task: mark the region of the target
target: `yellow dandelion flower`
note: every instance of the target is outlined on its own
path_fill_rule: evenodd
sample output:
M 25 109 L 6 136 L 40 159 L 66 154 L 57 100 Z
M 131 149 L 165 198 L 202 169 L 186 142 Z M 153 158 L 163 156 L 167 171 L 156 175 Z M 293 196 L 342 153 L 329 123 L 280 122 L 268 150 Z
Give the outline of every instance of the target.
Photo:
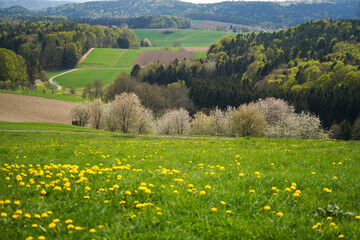
M 332 220 L 333 218 L 329 216 L 328 218 L 327 216 L 327 220 Z
M 174 190 L 173 192 L 174 194 L 178 194 L 178 190 Z
M 216 212 L 217 210 L 217 208 L 213 207 L 211 209 L 212 212 Z
M 249 190 L 250 193 L 253 194 L 255 193 L 255 190 Z
M 82 230 L 82 227 L 78 226 L 77 226 L 76 225 L 75 230 L 79 230 L 77 231 Z
M 67 219 L 65 222 L 65 224 L 69 224 L 73 223 L 73 220 L 71 219 Z
M 265 209 L 266 211 L 271 209 L 271 207 L 267 205 L 267 206 L 264 207 L 264 211 Z
M 24 214 L 24 216 L 25 217 L 30 219 L 31 217 L 32 216 L 28 213 Z
M 162 215 L 162 212 L 157 212 L 157 215 Z
M 39 235 L 38 240 L 44 240 L 47 239 L 43 236 L 40 236 Z
M 42 212 L 41 217 L 44 218 L 48 217 L 48 214 L 47 213 L 43 213 Z
M 360 220 L 360 216 L 356 216 L 355 219 Z
M 194 188 L 194 185 L 193 184 L 189 184 L 188 187 L 189 188 Z
M 295 192 L 293 195 L 293 197 L 299 197 L 300 195 L 300 194 Z
M 15 213 L 19 215 L 21 215 L 23 213 L 22 210 L 16 210 L 16 212 Z
M 90 199 L 90 196 L 85 196 L 82 198 L 86 199 Z
M 231 210 L 227 210 L 226 212 L 227 214 L 231 214 L 233 212 Z
M 243 173 L 239 173 L 238 176 L 243 177 L 245 175 Z
M 47 192 L 43 189 L 43 191 L 42 189 L 40 193 L 43 195 L 46 195 Z
M 21 216 L 19 215 L 14 214 L 13 216 L 12 214 L 12 218 L 16 220 L 17 219 Z
M 1 217 L 7 217 L 7 213 L 3 212 L 1 213 Z
M 20 205 L 20 200 L 15 200 L 14 203 L 14 205 Z
M 225 205 L 226 204 L 225 201 L 220 201 L 220 204 Z
M 33 228 L 37 228 L 38 226 L 38 224 L 33 224 L 31 225 Z
M 96 231 L 97 230 L 93 228 L 88 231 L 91 233 L 95 233 Z
M 339 238 L 344 238 L 344 235 L 342 234 L 337 237 Z
M 126 191 L 125 194 L 127 195 L 131 195 L 131 191 Z
M 49 228 L 52 229 L 50 228 L 55 228 L 56 227 L 56 223 L 53 223 L 53 222 L 49 224 Z
M 206 192 L 202 190 L 202 191 L 199 192 L 200 195 L 205 195 L 206 193 Z
M 287 192 L 291 192 L 291 189 L 289 188 L 285 188 L 286 193 Z
M 72 224 L 68 224 L 70 225 L 67 225 L 67 229 L 74 229 L 76 227 Z
M 125 204 L 126 202 L 122 200 L 122 201 L 119 202 L 119 204 Z
M 280 217 L 282 217 L 284 214 L 282 212 L 278 212 L 276 215 Z

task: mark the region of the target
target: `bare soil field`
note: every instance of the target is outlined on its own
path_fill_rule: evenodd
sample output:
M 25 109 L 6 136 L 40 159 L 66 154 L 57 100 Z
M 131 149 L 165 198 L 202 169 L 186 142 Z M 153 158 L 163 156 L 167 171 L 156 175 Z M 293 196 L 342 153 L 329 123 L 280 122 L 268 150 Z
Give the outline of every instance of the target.
M 181 51 L 157 51 L 145 50 L 140 53 L 140 54 L 134 63 L 135 64 L 133 65 L 138 64 L 141 66 L 145 66 L 149 64 L 150 63 L 159 61 L 160 62 L 165 65 L 168 65 L 172 63 L 177 59 L 177 60 L 181 61 L 184 59 L 186 59 L 190 61 L 195 61 L 193 52 Z
M 44 98 L 38 97 L 21 95 L 4 93 L 0 93 L 0 121 L 15 122 L 41 122 L 58 123 L 71 124 L 71 120 L 69 114 L 70 108 L 76 103 L 64 101 Z
M 209 48 L 205 47 L 184 47 L 183 50 L 187 52 L 197 52 L 195 51 L 202 52 L 207 52 Z

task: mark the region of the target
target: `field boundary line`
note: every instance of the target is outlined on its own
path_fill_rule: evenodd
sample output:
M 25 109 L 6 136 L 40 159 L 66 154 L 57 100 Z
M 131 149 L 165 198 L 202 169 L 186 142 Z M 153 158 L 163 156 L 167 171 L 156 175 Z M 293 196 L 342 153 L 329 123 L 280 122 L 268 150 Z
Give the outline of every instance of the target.
M 122 53 L 118 55 L 117 59 L 115 61 L 112 65 L 109 66 L 112 67 L 120 60 L 120 59 L 127 51 L 128 53 L 128 51 L 126 48 Z

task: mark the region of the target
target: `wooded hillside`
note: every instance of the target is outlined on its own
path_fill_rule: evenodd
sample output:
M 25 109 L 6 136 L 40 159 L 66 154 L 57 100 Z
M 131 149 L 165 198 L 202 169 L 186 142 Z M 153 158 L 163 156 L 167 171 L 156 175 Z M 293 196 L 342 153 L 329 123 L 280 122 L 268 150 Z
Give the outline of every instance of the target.
M 40 78 L 41 70 L 46 69 L 71 68 L 75 66 L 79 58 L 88 50 L 93 47 L 99 47 L 106 48 L 110 47 L 117 48 L 136 48 L 140 47 L 140 41 L 136 35 L 132 30 L 125 28 L 112 28 L 97 26 L 92 26 L 85 24 L 76 24 L 70 21 L 62 21 L 55 23 L 37 23 L 15 24 L 0 24 L 0 48 L 5 48 L 11 50 L 20 55 L 24 58 L 27 66 L 27 75 L 30 81 Z
M 166 67 L 154 64 L 140 72 L 138 77 L 141 81 L 166 85 L 183 79 L 190 90 L 190 97 L 198 108 L 213 108 L 217 106 L 224 108 L 229 105 L 236 106 L 261 98 L 272 97 L 285 99 L 295 106 L 297 111 L 310 111 L 320 116 L 325 126 L 329 127 L 335 122 L 339 123 L 345 120 L 353 123 L 360 113 L 360 45 L 360 21 L 339 21 L 322 20 L 303 24 L 296 27 L 274 33 L 266 33 L 232 36 L 224 37 L 210 47 L 206 59 L 192 63 L 180 62 Z

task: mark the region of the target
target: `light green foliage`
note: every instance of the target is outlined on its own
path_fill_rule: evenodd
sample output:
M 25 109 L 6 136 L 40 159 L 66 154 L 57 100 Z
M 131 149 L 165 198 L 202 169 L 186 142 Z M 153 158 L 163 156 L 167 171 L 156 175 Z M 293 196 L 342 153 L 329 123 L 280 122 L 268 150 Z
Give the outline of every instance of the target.
M 360 239 L 359 222 L 355 217 L 360 215 L 358 204 L 360 194 L 357 187 L 360 180 L 358 172 L 360 165 L 360 143 L 356 142 L 240 138 L 234 139 L 186 139 L 135 137 L 130 135 L 114 134 L 2 132 L 0 136 L 0 189 L 1 213 L 6 213 L 7 217 L 0 217 L 0 239 L 25 239 L 30 236 L 37 240 L 40 235 L 50 239 L 193 239 L 247 239 L 265 239 L 271 236 L 278 239 L 336 239 L 342 234 L 349 239 Z M 328 211 L 315 215 L 317 208 L 327 209 L 328 204 L 335 204 L 339 207 L 335 215 Z M 17 209 L 22 211 L 18 219 L 13 219 Z M 35 214 L 48 213 L 39 220 Z M 55 228 L 49 228 L 52 221 L 56 224 Z M 80 227 L 78 231 L 73 229 L 71 225 Z M 10 200 L 10 204 L 5 204 L 5 200 Z M 354 215 L 344 214 L 351 211 Z M 30 214 L 30 219 L 24 215 Z
M 26 69 L 26 64 L 24 59 L 22 56 L 18 55 L 12 51 L 4 48 L 0 48 L 0 83 L 3 82 L 8 81 L 12 84 L 10 85 L 16 86 L 19 84 L 25 84 L 23 83 L 27 80 Z

